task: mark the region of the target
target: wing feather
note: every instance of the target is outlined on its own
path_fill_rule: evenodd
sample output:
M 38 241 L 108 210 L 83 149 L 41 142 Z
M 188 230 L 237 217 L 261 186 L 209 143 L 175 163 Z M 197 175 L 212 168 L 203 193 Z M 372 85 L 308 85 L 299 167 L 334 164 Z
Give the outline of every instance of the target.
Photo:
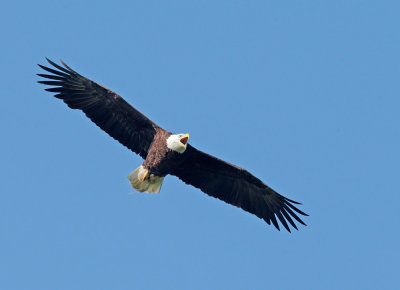
M 181 166 L 171 173 L 183 181 L 200 189 L 207 194 L 231 204 L 257 216 L 269 224 L 273 224 L 280 231 L 278 220 L 290 232 L 289 224 L 297 231 L 297 227 L 292 218 L 305 225 L 295 212 L 302 215 L 307 216 L 308 215 L 297 208 L 292 204 L 301 204 L 279 194 L 247 171 L 243 169 L 200 151 L 190 145 L 189 144 L 183 156 L 184 160 Z
M 127 103 L 122 97 L 110 90 L 84 77 L 73 70 L 62 62 L 65 67 L 59 65 L 48 59 L 46 60 L 55 68 L 50 68 L 39 64 L 39 67 L 52 74 L 37 74 L 41 77 L 48 80 L 37 81 L 42 84 L 52 86 L 44 90 L 55 93 L 55 97 L 63 100 L 71 109 L 80 109 L 98 126 L 112 137 L 131 150 L 146 159 L 148 149 L 153 139 L 157 129 L 162 129 L 144 115 Z

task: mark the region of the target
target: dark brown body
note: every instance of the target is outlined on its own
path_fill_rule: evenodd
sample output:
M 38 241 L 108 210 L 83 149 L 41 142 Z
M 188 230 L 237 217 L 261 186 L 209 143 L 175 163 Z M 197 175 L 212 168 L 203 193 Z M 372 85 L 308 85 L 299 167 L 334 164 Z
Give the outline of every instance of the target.
M 149 170 L 149 173 L 159 177 L 163 177 L 170 173 L 176 168 L 184 161 L 183 154 L 170 150 L 167 146 L 167 139 L 172 133 L 162 129 L 157 129 L 153 141 L 150 146 L 148 152 L 147 156 L 145 160 L 142 165 L 145 169 Z

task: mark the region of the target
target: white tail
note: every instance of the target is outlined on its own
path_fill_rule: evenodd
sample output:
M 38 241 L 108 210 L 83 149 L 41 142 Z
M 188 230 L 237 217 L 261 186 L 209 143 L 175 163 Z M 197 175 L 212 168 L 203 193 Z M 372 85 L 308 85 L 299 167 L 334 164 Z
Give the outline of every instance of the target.
M 149 172 L 141 165 L 139 167 L 132 172 L 127 177 L 131 184 L 131 186 L 135 189 L 140 192 L 155 193 L 159 193 L 164 179 L 164 177 L 160 177 L 152 175 L 147 176 L 145 175 Z

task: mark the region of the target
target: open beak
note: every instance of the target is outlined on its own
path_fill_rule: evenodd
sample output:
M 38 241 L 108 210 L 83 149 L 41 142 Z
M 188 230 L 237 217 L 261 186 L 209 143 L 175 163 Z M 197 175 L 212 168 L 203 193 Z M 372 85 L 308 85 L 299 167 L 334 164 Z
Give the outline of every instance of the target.
M 180 142 L 186 146 L 189 138 L 189 134 L 185 134 L 180 140 Z

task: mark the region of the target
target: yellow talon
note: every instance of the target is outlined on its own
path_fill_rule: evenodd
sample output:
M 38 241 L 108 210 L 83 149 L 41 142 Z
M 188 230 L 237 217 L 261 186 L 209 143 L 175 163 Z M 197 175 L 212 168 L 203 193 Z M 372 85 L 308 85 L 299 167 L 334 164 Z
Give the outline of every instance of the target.
M 147 170 L 145 170 L 145 172 L 142 176 L 142 181 L 146 180 L 149 175 L 149 171 Z

